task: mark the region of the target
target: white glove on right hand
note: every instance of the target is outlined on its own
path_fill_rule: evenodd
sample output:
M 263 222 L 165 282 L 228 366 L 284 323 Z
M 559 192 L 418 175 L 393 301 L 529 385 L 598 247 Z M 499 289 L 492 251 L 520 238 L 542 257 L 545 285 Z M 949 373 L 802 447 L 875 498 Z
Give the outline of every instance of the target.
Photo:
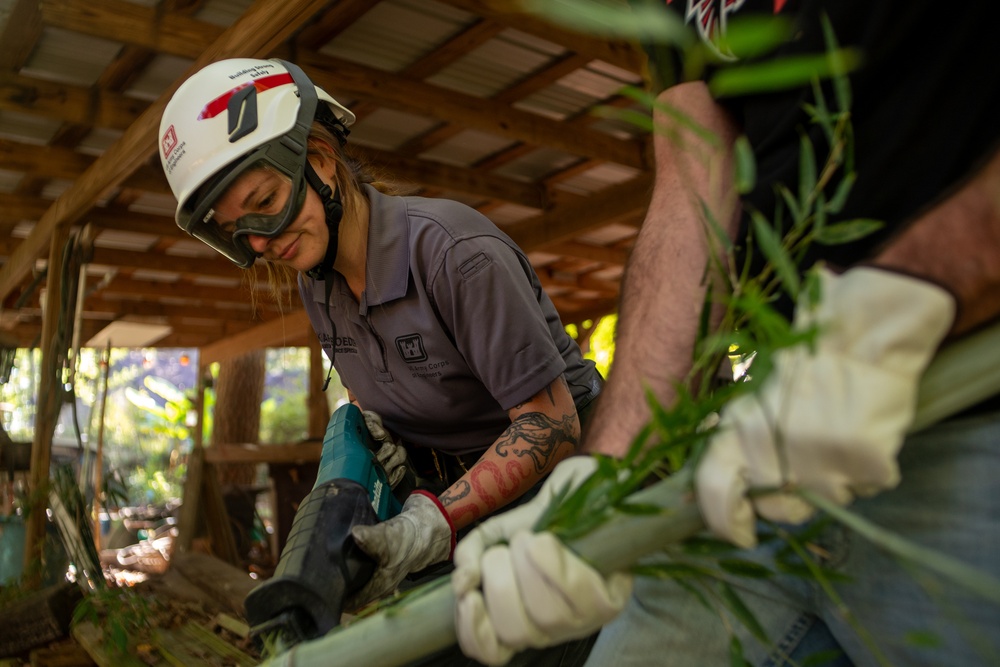
M 456 597 L 456 631 L 460 646 L 466 655 L 486 664 L 504 665 L 516 652 L 529 647 L 540 648 L 587 636 L 615 617 L 624 606 L 632 591 L 632 575 L 617 573 L 605 578 L 548 532 L 532 533 L 533 527 L 556 493 L 564 489 L 574 489 L 590 476 L 598 465 L 594 457 L 575 456 L 558 463 L 534 499 L 521 506 L 484 522 L 461 541 L 455 551 L 452 581 Z
M 896 485 L 900 479 L 896 456 L 914 416 L 919 379 L 953 321 L 956 306 L 950 294 L 936 285 L 884 270 L 858 266 L 839 276 L 821 269 L 821 303 L 813 310 L 800 305 L 794 322 L 799 330 L 815 321 L 820 328 L 814 352 L 799 346 L 776 353 L 773 371 L 756 393 L 739 397 L 724 407 L 719 428 L 695 474 L 698 503 L 708 526 L 717 535 L 745 548 L 756 544 L 755 514 L 778 522 L 799 523 L 810 517 L 815 509 L 799 497 L 785 492 L 746 498 L 749 489 L 774 489 L 787 485 L 810 490 L 835 503 L 845 505 L 858 496 L 870 496 Z
M 404 447 L 398 442 L 393 440 L 392 436 L 384 427 L 380 416 L 373 411 L 362 411 L 366 426 L 373 439 L 382 444 L 376 454 L 376 459 L 386 473 L 390 487 L 394 489 L 406 474 L 406 467 L 407 453 Z

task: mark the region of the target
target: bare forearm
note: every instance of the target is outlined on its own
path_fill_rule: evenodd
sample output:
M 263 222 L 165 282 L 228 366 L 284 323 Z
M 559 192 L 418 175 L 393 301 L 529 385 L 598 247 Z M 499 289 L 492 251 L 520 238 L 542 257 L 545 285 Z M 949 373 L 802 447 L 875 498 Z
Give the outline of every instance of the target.
M 958 313 L 950 334 L 959 335 L 1000 316 L 1000 151 L 970 181 L 948 198 L 922 215 L 876 257 L 875 264 L 931 280 L 949 289 L 958 301 Z
M 614 365 L 607 386 L 601 396 L 583 450 L 621 456 L 650 417 L 645 392 L 650 389 L 661 403 L 669 405 L 674 397 L 674 383 L 683 380 L 691 368 L 691 358 L 707 288 L 706 268 L 716 250 L 702 215 L 702 202 L 709 206 L 726 233 L 735 237 L 736 219 L 731 178 L 730 151 L 736 132 L 733 124 L 700 83 L 681 85 L 662 94 L 660 99 L 694 119 L 718 138 L 714 145 L 680 129 L 682 142 L 673 133 L 658 131 L 655 140 L 657 180 L 647 215 L 627 268 L 619 317 Z
M 447 510 L 456 529 L 460 529 L 510 503 L 531 488 L 561 460 L 576 451 L 579 445 L 580 425 L 574 404 L 563 379 L 559 378 L 554 392 L 552 387 L 542 392 L 529 402 L 512 410 L 512 421 L 510 425 L 487 452 L 454 484 L 440 496 L 442 504 Z

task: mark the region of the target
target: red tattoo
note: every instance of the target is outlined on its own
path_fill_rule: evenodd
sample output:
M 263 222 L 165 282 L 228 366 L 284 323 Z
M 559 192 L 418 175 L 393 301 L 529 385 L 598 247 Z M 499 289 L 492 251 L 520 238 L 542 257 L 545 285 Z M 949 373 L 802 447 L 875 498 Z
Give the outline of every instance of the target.
M 461 518 L 468 514 L 472 516 L 471 520 L 474 521 L 478 520 L 483 514 L 475 504 L 470 503 L 470 504 L 457 508 L 453 506 L 449 507 L 449 512 L 454 523 L 460 523 Z
M 484 486 L 481 480 L 481 475 L 486 474 L 490 475 L 500 491 L 501 496 L 507 498 L 509 492 L 506 488 L 502 474 L 498 466 L 491 462 L 487 461 L 480 461 L 470 472 L 471 482 L 474 490 L 479 497 L 486 505 L 488 510 L 491 512 L 495 510 L 498 505 Z
M 508 477 L 512 483 L 513 487 L 508 492 L 504 490 L 501 492 L 504 498 L 509 498 L 514 496 L 520 487 L 520 483 L 528 478 L 528 471 L 516 461 L 512 460 L 507 462 L 506 466 Z

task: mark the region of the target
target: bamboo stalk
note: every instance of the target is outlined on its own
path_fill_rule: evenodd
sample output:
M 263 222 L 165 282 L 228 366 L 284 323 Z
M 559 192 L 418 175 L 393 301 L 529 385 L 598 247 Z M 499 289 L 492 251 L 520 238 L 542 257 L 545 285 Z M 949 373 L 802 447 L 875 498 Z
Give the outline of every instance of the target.
M 404 665 L 452 645 L 457 641 L 454 625 L 454 592 L 448 580 L 439 587 L 334 631 L 324 637 L 299 645 L 269 661 L 262 663 L 262 667 L 318 667 L 333 665 L 377 664 L 383 667 Z M 656 515 L 622 515 L 569 544 L 575 551 L 605 573 L 626 568 L 649 554 L 704 530 L 704 524 L 689 489 L 690 471 L 683 471 L 632 495 L 633 501 L 660 506 L 665 511 Z M 915 432 L 1000 392 L 1000 324 L 954 343 L 937 355 L 922 378 L 918 401 L 918 411 L 910 432 Z
M 97 436 L 97 447 L 94 465 L 94 501 L 93 510 L 95 547 L 99 552 L 101 548 L 100 499 L 103 469 L 103 454 L 105 417 L 109 375 L 111 342 L 110 337 L 107 342 L 103 359 L 105 363 L 102 372 L 102 387 Z

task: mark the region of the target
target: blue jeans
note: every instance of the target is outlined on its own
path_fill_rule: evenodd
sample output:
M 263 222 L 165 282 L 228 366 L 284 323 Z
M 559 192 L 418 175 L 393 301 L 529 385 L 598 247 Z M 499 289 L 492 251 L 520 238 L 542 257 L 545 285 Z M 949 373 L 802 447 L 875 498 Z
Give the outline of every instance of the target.
M 887 663 L 898 667 L 1000 665 L 1000 606 L 954 585 L 940 575 L 899 560 L 839 524 L 826 527 L 820 540 L 827 553 L 824 564 L 848 578 L 833 585 L 855 621 L 853 625 L 812 579 L 783 575 L 766 579 L 736 578 L 742 598 L 765 630 L 768 644 L 760 643 L 729 613 L 707 609 L 704 603 L 719 607 L 710 597 L 701 601 L 673 580 L 637 577 L 635 592 L 622 614 L 601 631 L 586 667 L 667 665 L 681 667 L 710 667 L 729 665 L 731 636 L 738 636 L 748 663 L 758 666 L 800 665 L 811 656 L 832 651 L 831 660 L 817 664 L 860 667 L 879 664 L 868 641 L 875 645 Z M 1000 412 L 943 422 L 909 438 L 899 456 L 902 480 L 897 488 L 850 505 L 851 510 L 890 532 L 961 561 L 1000 579 Z M 736 555 L 768 564 L 780 544 L 770 542 Z

